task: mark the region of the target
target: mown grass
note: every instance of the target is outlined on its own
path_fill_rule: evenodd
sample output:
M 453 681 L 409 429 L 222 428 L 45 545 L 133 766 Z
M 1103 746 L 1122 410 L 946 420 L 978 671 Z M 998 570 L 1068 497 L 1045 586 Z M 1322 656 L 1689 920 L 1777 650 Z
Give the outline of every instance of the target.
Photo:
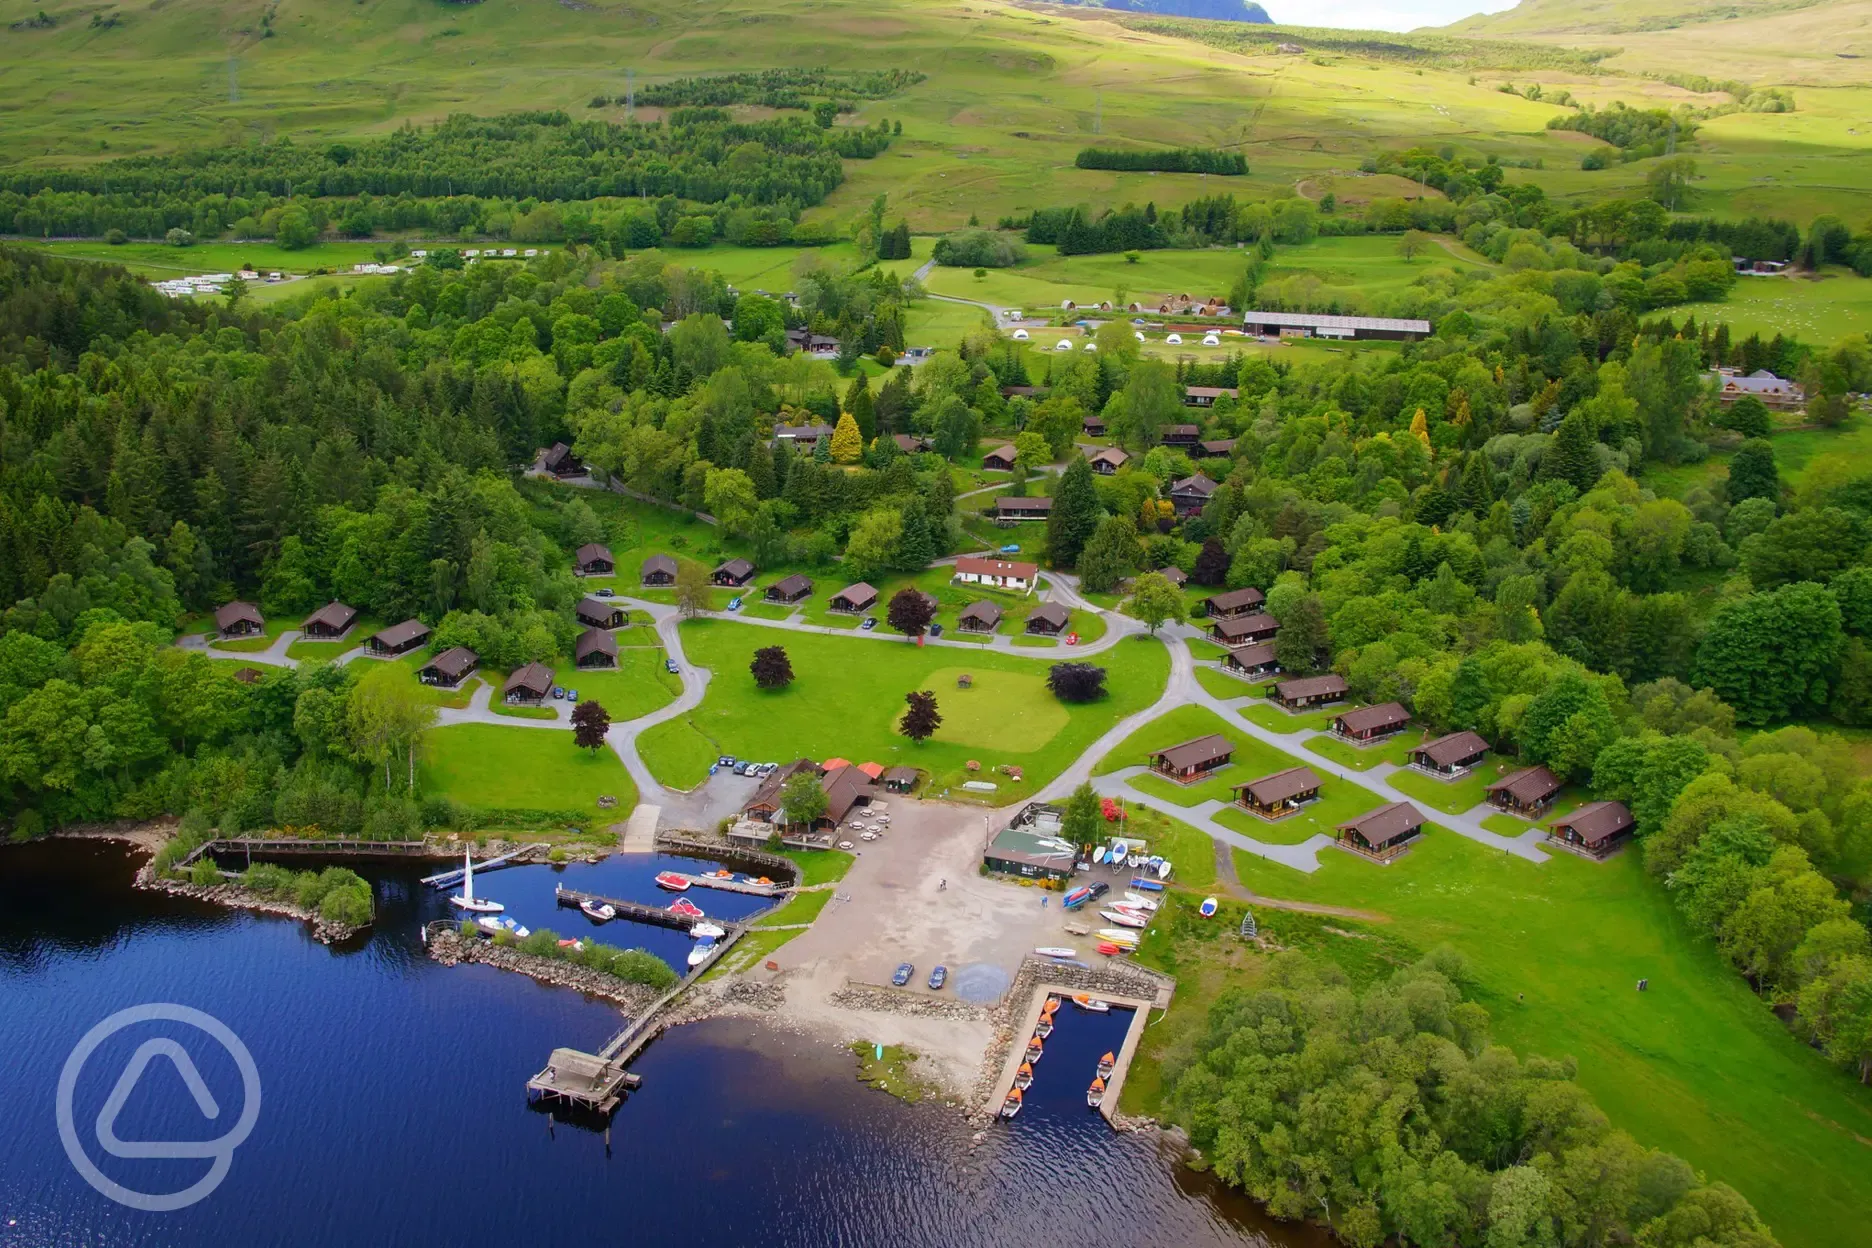
M 1660 886 L 1644 874 L 1638 853 L 1595 864 L 1563 853 L 1536 865 L 1446 833 L 1431 832 L 1403 859 L 1384 867 L 1340 853 L 1322 855 L 1321 869 L 1307 876 L 1244 856 L 1235 859 L 1244 885 L 1269 895 L 1370 909 L 1392 917 L 1392 934 L 1423 950 L 1446 942 L 1466 953 L 1476 973 L 1475 995 L 1494 1015 L 1496 1036 L 1519 1051 L 1578 1059 L 1580 1081 L 1614 1120 L 1647 1144 L 1667 1149 L 1745 1192 L 1788 1244 L 1863 1242 L 1863 1210 L 1872 1205 L 1872 1167 L 1865 1164 L 1872 1131 L 1872 1095 L 1795 1039 L 1707 942 L 1693 937 Z M 1649 979 L 1649 992 L 1632 991 L 1639 978 Z
M 466 806 L 487 808 L 588 809 L 598 818 L 623 819 L 636 806 L 637 793 L 619 757 L 609 749 L 589 751 L 576 748 L 570 732 L 475 724 L 438 727 L 428 733 L 419 757 L 419 784 L 424 795 L 445 797 Z M 599 795 L 617 797 L 616 806 L 602 812 L 596 802 Z
M 831 890 L 796 893 L 776 910 L 758 916 L 757 925 L 768 927 L 813 923 L 832 898 Z
M 670 704 L 681 691 L 680 677 L 666 672 L 663 649 L 639 649 L 621 648 L 618 655 L 618 667 L 611 669 L 580 669 L 564 661 L 554 670 L 556 684 L 578 691 L 581 702 L 594 701 L 601 703 L 614 723 L 634 719 Z
M 792 860 L 800 869 L 799 886 L 804 887 L 837 882 L 846 875 L 855 861 L 855 855 L 839 850 L 789 850 L 780 851 L 783 856 Z

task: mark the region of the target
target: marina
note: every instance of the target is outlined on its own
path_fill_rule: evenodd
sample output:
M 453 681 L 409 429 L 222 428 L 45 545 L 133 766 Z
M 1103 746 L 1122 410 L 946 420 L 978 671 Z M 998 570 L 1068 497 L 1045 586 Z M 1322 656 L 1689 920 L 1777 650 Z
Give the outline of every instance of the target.
M 549 848 L 545 842 L 537 842 L 520 846 L 503 854 L 474 863 L 474 871 L 484 874 L 512 865 L 519 859 L 535 851 L 541 851 Z M 421 882 L 425 886 L 437 889 L 450 887 L 462 881 L 464 872 L 460 867 L 425 877 Z
M 1058 964 L 1040 964 L 1041 975 L 1013 1030 L 1015 1037 L 988 1105 L 1005 1107 L 1012 1093 L 1027 1085 L 1014 1102 L 1023 1106 L 1032 1104 L 1038 1094 L 1070 1082 L 1073 1097 L 1084 1098 L 1108 1123 L 1116 1112 L 1124 1078 L 1140 1042 L 1152 1009 L 1168 1009 L 1172 988 L 1166 982 L 1149 995 L 1137 991 L 1117 992 L 1067 982 Z M 1101 1059 L 1079 1071 L 1074 1059 L 1060 1060 L 1068 1043 L 1077 1048 L 1096 1020 L 1115 1019 L 1124 1021 L 1123 1039 L 1113 1048 L 1109 1070 Z M 1096 1103 L 1090 1101 L 1088 1085 L 1095 1077 L 1103 1080 Z M 1050 1060 L 1043 1064 L 1033 1056 L 1032 1046 L 1041 1046 Z M 1110 1033 L 1102 1025 L 1095 1034 L 1102 1039 Z M 1042 1038 L 1037 1033 L 1045 1025 L 1047 1034 Z

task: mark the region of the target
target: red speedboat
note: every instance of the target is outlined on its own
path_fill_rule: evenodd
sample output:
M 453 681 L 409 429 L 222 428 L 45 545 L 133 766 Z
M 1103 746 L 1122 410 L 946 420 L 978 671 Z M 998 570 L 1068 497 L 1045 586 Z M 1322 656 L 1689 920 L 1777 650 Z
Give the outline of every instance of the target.
M 681 898 L 671 904 L 667 909 L 670 913 L 695 919 L 704 918 L 703 910 L 686 898 Z
M 654 878 L 654 882 L 660 887 L 669 891 L 680 892 L 688 890 L 691 886 L 690 880 L 685 876 L 679 873 L 666 871 L 658 874 Z

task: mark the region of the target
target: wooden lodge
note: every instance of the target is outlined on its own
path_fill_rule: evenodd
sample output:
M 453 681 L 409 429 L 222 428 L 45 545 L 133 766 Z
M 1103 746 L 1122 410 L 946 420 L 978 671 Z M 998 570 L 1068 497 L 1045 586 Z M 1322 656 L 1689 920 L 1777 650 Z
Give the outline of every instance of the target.
M 725 561 L 714 569 L 711 574 L 711 582 L 718 586 L 737 588 L 744 587 L 753 579 L 757 570 L 752 562 L 744 558 L 736 557 Z
M 1271 697 L 1284 708 L 1290 711 L 1345 700 L 1349 688 L 1343 677 L 1330 673 L 1325 675 L 1282 681 L 1274 686 Z
M 1002 496 L 993 500 L 989 514 L 996 523 L 1003 524 L 1046 520 L 1050 514 L 1053 500 L 1049 497 L 1012 497 Z
M 611 551 L 602 544 L 589 543 L 580 547 L 575 553 L 575 570 L 580 576 L 609 576 L 615 573 L 615 561 Z
M 1446 735 L 1420 744 L 1409 751 L 1408 758 L 1410 765 L 1440 778 L 1455 778 L 1466 774 L 1485 759 L 1490 747 L 1488 742 L 1478 734 L 1466 731 Z
M 503 685 L 502 692 L 503 701 L 509 705 L 538 705 L 549 696 L 554 686 L 554 676 L 551 669 L 538 662 L 531 662 L 514 671 Z
M 1239 389 L 1231 387 L 1187 386 L 1185 390 L 1184 402 L 1186 406 L 1199 407 L 1212 407 L 1219 398 L 1225 395 L 1232 399 L 1239 399 Z
M 556 442 L 542 454 L 540 464 L 543 471 L 557 478 L 562 479 L 582 476 L 587 473 L 586 465 L 571 450 L 564 442 Z
M 1275 656 L 1273 643 L 1260 642 L 1234 648 L 1222 659 L 1221 665 L 1224 669 L 1252 679 L 1257 679 L 1280 673 L 1280 666 Z
M 1322 785 L 1321 778 L 1308 767 L 1297 766 L 1234 787 L 1236 803 L 1249 812 L 1270 820 L 1278 819 L 1297 812 L 1303 805 L 1318 798 Z
M 802 574 L 794 573 L 767 587 L 763 596 L 765 601 L 786 604 L 799 603 L 811 593 L 813 586 L 812 580 Z
M 984 556 L 961 556 L 956 562 L 954 580 L 963 584 L 981 584 L 995 588 L 1025 592 L 1033 587 L 1037 579 L 1039 569 L 1037 564 Z
M 1187 584 L 1189 575 L 1180 568 L 1172 565 L 1157 570 L 1160 575 L 1174 587 L 1182 590 Z
M 983 600 L 972 603 L 958 615 L 957 630 L 974 633 L 994 633 L 1002 620 L 1002 609 L 994 603 Z
M 618 644 L 613 634 L 601 628 L 588 628 L 575 640 L 573 652 L 575 666 L 583 670 L 606 669 L 618 667 Z
M 1221 734 L 1211 734 L 1156 752 L 1150 756 L 1150 768 L 1153 773 L 1181 784 L 1189 784 L 1207 777 L 1209 773 L 1228 764 L 1232 758 L 1232 744 Z
M 911 793 L 917 783 L 918 773 L 917 768 L 906 766 L 895 766 L 884 770 L 877 782 L 889 792 L 904 794 Z
M 1399 857 L 1420 834 L 1425 819 L 1409 802 L 1400 802 L 1377 808 L 1355 820 L 1337 826 L 1337 843 L 1343 848 L 1378 861 L 1387 862 Z
M 982 464 L 983 470 L 1000 471 L 1010 471 L 1014 468 L 1017 458 L 1017 449 L 1011 444 L 994 448 L 984 454 Z
M 1548 808 L 1563 786 L 1563 782 L 1543 765 L 1517 770 L 1487 786 L 1487 802 L 1497 810 L 1527 818 L 1536 818 Z
M 640 583 L 648 587 L 666 587 L 675 585 L 679 565 L 674 557 L 666 554 L 654 554 L 645 559 L 640 569 Z
M 359 614 L 356 609 L 334 599 L 305 619 L 301 627 L 301 633 L 306 639 L 333 640 L 343 637 L 350 629 Z
M 1067 628 L 1070 618 L 1070 614 L 1067 608 L 1057 603 L 1044 603 L 1034 609 L 1026 619 L 1024 630 L 1028 635 L 1057 636 Z
M 1088 458 L 1088 463 L 1094 473 L 1110 476 L 1114 474 L 1127 463 L 1131 457 L 1129 453 L 1119 448 L 1101 448 Z
M 927 440 L 911 434 L 898 433 L 891 435 L 892 440 L 898 449 L 900 453 L 908 455 L 928 452 L 932 448 Z
M 478 655 L 472 650 L 465 647 L 453 647 L 438 654 L 418 671 L 419 680 L 426 685 L 451 688 L 460 684 L 462 680 L 475 671 L 478 665 Z
M 1160 434 L 1160 440 L 1163 445 L 1187 449 L 1199 443 L 1201 432 L 1200 426 L 1193 424 L 1173 424 L 1162 427 Z
M 379 632 L 366 639 L 365 648 L 371 655 L 392 656 L 407 653 L 422 646 L 432 633 L 429 627 L 418 619 L 410 619 Z
M 1206 458 L 1227 458 L 1232 456 L 1236 443 L 1236 439 L 1222 439 L 1201 441 L 1194 450 L 1194 457 L 1199 459 Z
M 1232 617 L 1213 621 L 1210 630 L 1212 637 L 1230 648 L 1271 641 L 1279 631 L 1279 622 L 1273 617 L 1264 613 Z
M 1561 846 L 1597 859 L 1605 858 L 1634 835 L 1635 821 L 1629 810 L 1622 804 L 1614 801 L 1599 801 L 1582 806 L 1569 814 L 1556 819 L 1550 824 L 1550 839 Z
M 1333 733 L 1342 739 L 1358 744 L 1364 744 L 1385 739 L 1403 730 L 1411 721 L 1410 713 L 1395 701 L 1347 711 L 1334 718 L 1331 725 Z
M 1209 596 L 1204 601 L 1207 616 L 1212 619 L 1223 619 L 1258 613 L 1265 603 L 1265 595 L 1262 590 L 1251 586 Z
M 842 590 L 829 600 L 829 609 L 838 613 L 861 614 L 869 610 L 876 604 L 879 594 L 873 586 L 864 582 L 859 582 Z
M 628 614 L 620 607 L 608 600 L 589 596 L 582 599 L 575 609 L 575 619 L 588 627 L 600 629 L 611 629 L 623 626 Z
M 1101 416 L 1089 415 L 1084 418 L 1083 425 L 1083 431 L 1087 436 L 1096 438 L 1107 436 L 1107 424 Z
M 256 605 L 242 601 L 234 601 L 217 608 L 214 614 L 216 630 L 222 639 L 262 635 L 265 629 L 264 617 Z
M 1200 512 L 1218 487 L 1216 482 L 1201 474 L 1195 474 L 1172 483 L 1168 496 L 1178 516 L 1189 516 Z

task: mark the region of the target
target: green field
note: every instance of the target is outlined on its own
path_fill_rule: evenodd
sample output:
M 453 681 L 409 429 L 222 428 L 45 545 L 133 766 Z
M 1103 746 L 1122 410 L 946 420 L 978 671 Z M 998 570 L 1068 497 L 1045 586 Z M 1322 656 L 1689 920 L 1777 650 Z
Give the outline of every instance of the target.
M 113 262 L 154 280 L 180 276 L 219 272 L 236 272 L 249 265 L 261 272 L 277 271 L 300 275 L 319 268 L 339 273 L 360 262 L 371 262 L 383 244 L 366 241 L 325 241 L 303 249 L 290 250 L 269 242 L 201 243 L 184 248 L 149 242 L 131 242 L 116 246 L 100 242 L 52 241 L 33 244 L 63 258 Z M 302 283 L 285 283 L 276 287 L 251 286 L 249 290 L 257 295 L 262 289 L 284 293 L 301 293 Z
M 1661 887 L 1645 875 L 1637 852 L 1597 864 L 1562 853 L 1539 865 L 1487 850 L 1457 836 L 1431 833 L 1401 860 L 1383 867 L 1343 854 L 1322 855 L 1322 869 L 1308 876 L 1238 853 L 1235 862 L 1243 884 L 1268 895 L 1376 910 L 1396 921 L 1386 930 L 1423 951 L 1447 942 L 1468 954 L 1477 975 L 1476 996 L 1492 1013 L 1496 1038 L 1522 1052 L 1578 1059 L 1579 1079 L 1616 1123 L 1647 1144 L 1674 1152 L 1746 1194 L 1787 1245 L 1872 1243 L 1872 1225 L 1861 1215 L 1872 1203 L 1872 1091 L 1855 1084 L 1792 1036 L 1707 941 L 1694 939 Z M 1639 978 L 1649 979 L 1649 992 L 1632 991 Z
M 692 715 L 649 730 L 642 741 L 645 762 L 659 779 L 685 789 L 701 781 L 712 758 L 722 753 L 780 761 L 800 756 L 914 765 L 929 772 L 932 796 L 971 777 L 964 764 L 973 759 L 981 764 L 979 777 L 1002 786 L 992 800 L 1001 805 L 1043 785 L 1115 720 L 1151 702 L 1162 692 L 1168 673 L 1167 652 L 1155 642 L 1128 639 L 1111 657 L 1108 699 L 1092 706 L 1063 707 L 1043 690 L 1044 661 L 989 651 L 973 657 L 951 648 L 789 633 L 716 621 L 692 621 L 683 626 L 684 652 L 713 673 L 707 698 Z M 935 692 L 946 721 L 934 739 L 917 746 L 895 732 L 907 691 L 926 688 Z M 787 648 L 797 680 L 785 690 L 765 694 L 754 687 L 747 667 L 754 648 L 777 644 Z M 991 770 L 1005 763 L 1025 769 L 1019 784 Z M 972 674 L 974 689 L 958 689 L 955 675 Z
M 1816 346 L 1829 347 L 1842 338 L 1872 332 L 1872 280 L 1861 278 L 1848 269 L 1832 267 L 1815 276 L 1782 276 L 1741 279 L 1722 303 L 1689 304 L 1669 309 L 1667 315 L 1680 323 L 1686 315 L 1693 315 L 1699 323 L 1727 323 L 1736 340 L 1756 332 L 1766 340 L 1780 333 Z
M 620 648 L 619 667 L 607 670 L 580 670 L 567 661 L 555 668 L 555 683 L 578 691 L 581 701 L 595 701 L 601 703 L 614 723 L 640 717 L 670 703 L 681 691 L 680 677 L 667 672 L 664 666 L 665 655 L 661 648 Z
M 467 723 L 433 729 L 425 740 L 419 760 L 419 783 L 424 795 L 446 797 L 466 806 L 497 809 L 585 810 L 606 822 L 627 817 L 637 800 L 636 790 L 617 755 L 612 750 L 585 751 L 574 746 L 571 732 Z M 598 796 L 616 796 L 617 806 L 604 812 L 596 805 Z

